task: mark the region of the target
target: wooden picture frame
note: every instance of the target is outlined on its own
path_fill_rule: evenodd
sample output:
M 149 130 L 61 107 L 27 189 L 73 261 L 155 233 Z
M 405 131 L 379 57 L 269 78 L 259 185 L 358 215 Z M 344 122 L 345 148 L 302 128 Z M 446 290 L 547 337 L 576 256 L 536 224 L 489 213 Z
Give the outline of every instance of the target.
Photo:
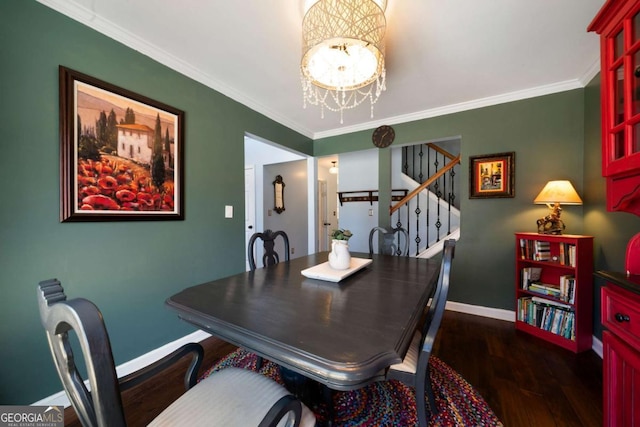
M 60 97 L 60 151 L 61 197 L 60 222 L 92 221 L 184 220 L 184 112 L 175 108 L 60 65 L 59 69 Z
M 515 152 L 507 152 L 496 154 L 469 156 L 469 198 L 512 198 L 515 194 L 514 188 L 515 184 Z

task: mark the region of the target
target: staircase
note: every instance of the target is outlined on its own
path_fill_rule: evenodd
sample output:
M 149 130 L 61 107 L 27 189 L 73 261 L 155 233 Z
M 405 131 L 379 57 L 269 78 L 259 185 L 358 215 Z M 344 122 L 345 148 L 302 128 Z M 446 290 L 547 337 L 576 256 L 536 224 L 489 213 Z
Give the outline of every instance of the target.
M 460 217 L 459 202 L 456 196 L 456 175 L 458 175 L 460 164 L 460 155 L 454 155 L 433 143 L 403 147 L 393 154 L 392 164 L 393 188 L 408 188 L 409 194 L 390 208 L 391 224 L 395 227 L 402 227 L 408 231 L 410 244 L 409 256 L 429 258 L 441 252 L 444 241 L 451 238 L 458 240 L 460 236 Z

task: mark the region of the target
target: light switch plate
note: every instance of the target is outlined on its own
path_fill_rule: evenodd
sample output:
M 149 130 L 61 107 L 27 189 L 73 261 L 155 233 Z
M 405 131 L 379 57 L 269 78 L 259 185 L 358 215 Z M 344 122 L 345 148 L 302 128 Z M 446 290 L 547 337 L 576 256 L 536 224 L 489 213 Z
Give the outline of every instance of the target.
M 233 218 L 233 206 L 227 205 L 225 207 L 225 218 Z

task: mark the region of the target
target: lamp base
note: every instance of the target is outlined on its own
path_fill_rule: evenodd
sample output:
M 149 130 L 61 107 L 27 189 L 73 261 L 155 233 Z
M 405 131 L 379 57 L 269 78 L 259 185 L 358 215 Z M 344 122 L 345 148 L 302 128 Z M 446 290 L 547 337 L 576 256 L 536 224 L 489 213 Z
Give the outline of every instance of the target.
M 544 234 L 561 235 L 564 229 L 565 229 L 565 225 L 561 219 L 557 218 L 550 218 L 550 216 L 546 216 L 537 220 L 537 226 L 539 234 Z
M 559 203 L 555 203 L 554 205 L 548 205 L 551 210 L 550 214 L 544 217 L 537 220 L 538 234 L 551 234 L 560 235 L 565 228 L 564 222 L 560 219 L 561 212 L 562 210 Z

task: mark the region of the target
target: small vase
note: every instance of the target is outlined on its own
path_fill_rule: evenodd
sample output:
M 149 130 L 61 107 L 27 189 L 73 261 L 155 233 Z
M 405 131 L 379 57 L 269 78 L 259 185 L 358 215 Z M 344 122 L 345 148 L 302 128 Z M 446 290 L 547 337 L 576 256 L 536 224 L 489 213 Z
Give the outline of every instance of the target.
M 344 270 L 350 267 L 351 256 L 349 252 L 348 242 L 345 240 L 332 240 L 332 250 L 329 254 L 328 261 L 331 268 L 338 270 Z

